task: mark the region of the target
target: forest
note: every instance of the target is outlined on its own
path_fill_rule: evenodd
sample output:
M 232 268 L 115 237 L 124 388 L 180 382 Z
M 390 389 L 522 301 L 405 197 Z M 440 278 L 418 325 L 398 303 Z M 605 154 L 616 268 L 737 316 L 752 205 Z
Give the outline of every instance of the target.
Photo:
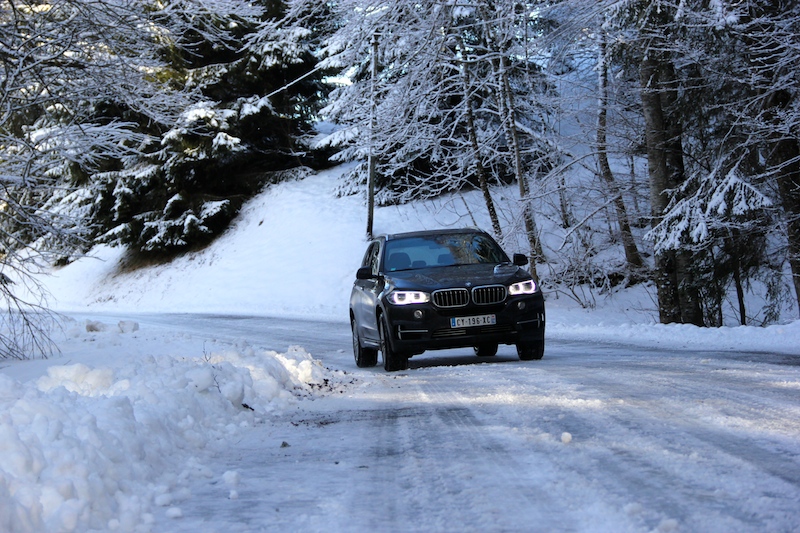
M 495 237 L 502 243 L 522 242 L 543 284 L 580 295 L 575 286 L 609 292 L 638 283 L 653 284 L 660 322 L 720 326 L 731 308 L 740 324 L 764 325 L 798 317 L 800 301 L 800 5 L 790 0 L 423 0 L 408 3 L 377 0 L 141 0 L 4 0 L 0 5 L 0 285 L 5 307 L 1 352 L 12 353 L 37 340 L 32 322 L 13 318 L 47 311 L 43 300 L 34 298 L 38 270 L 67 263 L 101 243 L 123 246 L 139 257 L 161 260 L 203 247 L 224 231 L 247 199 L 274 183 L 345 162 L 357 162 L 341 181 L 339 195 L 363 195 L 366 206 L 399 204 L 471 190 L 481 191 Z M 514 193 L 511 212 L 496 199 Z

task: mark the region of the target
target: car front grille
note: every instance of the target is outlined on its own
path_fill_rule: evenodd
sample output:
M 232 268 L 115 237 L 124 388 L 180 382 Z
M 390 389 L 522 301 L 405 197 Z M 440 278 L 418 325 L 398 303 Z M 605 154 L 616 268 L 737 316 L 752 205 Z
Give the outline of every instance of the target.
M 489 305 L 499 303 L 504 301 L 506 297 L 506 286 L 498 285 L 489 286 L 475 287 L 472 291 L 472 297 L 475 304 L 480 305 Z
M 446 289 L 434 291 L 432 295 L 434 304 L 438 307 L 443 308 L 465 307 L 469 302 L 469 293 L 466 289 L 460 288 L 458 289 Z
M 433 303 L 440 308 L 454 308 L 463 307 L 469 304 L 470 300 L 470 290 L 462 288 L 446 289 L 438 290 L 433 292 Z M 471 294 L 472 302 L 477 305 L 490 305 L 500 303 L 506 299 L 507 293 L 506 287 L 501 285 L 486 286 L 476 287 L 472 289 Z

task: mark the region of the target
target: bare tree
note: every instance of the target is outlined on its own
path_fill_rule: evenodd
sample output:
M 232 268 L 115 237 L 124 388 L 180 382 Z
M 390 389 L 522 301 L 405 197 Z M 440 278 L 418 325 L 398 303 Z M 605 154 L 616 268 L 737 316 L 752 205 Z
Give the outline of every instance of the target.
M 627 264 L 630 270 L 639 271 L 643 268 L 644 264 L 635 242 L 623 196 L 609 163 L 608 155 L 607 134 L 608 123 L 607 118 L 609 102 L 608 74 L 606 34 L 601 27 L 599 31 L 598 52 L 598 112 L 596 142 L 597 158 L 601 176 L 609 189 L 616 212 L 617 220 Z
M 366 160 L 368 145 L 377 163 L 378 202 L 403 202 L 472 187 L 481 189 L 494 233 L 501 239 L 503 232 L 489 187 L 517 179 L 521 189 L 520 207 L 534 258 L 543 258 L 526 183 L 537 167 L 531 163 L 548 159 L 552 148 L 532 133 L 536 120 L 531 105 L 520 105 L 514 98 L 534 99 L 541 85 L 524 85 L 523 78 L 532 79 L 531 71 L 539 67 L 519 61 L 525 17 L 508 19 L 509 3 L 487 8 L 482 1 L 452 5 L 433 2 L 388 4 L 355 0 L 338 5 L 348 15 L 327 42 L 323 66 L 337 66 L 349 81 L 333 91 L 326 114 L 345 128 L 332 134 L 329 141 L 341 149 L 338 158 Z M 368 36 L 377 35 L 379 64 L 375 127 L 379 129 L 370 144 L 367 110 L 372 109 L 368 90 L 372 77 L 365 59 L 370 57 Z M 365 167 L 358 167 L 342 190 L 350 192 L 362 191 L 366 181 Z M 513 66 L 505 56 L 515 58 Z M 492 37 L 502 33 L 502 40 Z
M 505 58 L 501 53 L 498 59 L 496 73 L 498 84 L 498 99 L 502 121 L 510 149 L 513 155 L 513 165 L 515 177 L 519 187 L 520 200 L 522 207 L 522 216 L 531 253 L 533 265 L 542 263 L 546 261 L 533 214 L 526 173 L 523 170 L 521 141 L 517 124 L 517 111 L 508 78 Z M 532 274 L 538 282 L 538 276 L 532 267 Z
M 502 240 L 502 231 L 497 213 L 491 193 L 483 162 L 482 151 L 479 143 L 476 123 L 474 113 L 473 93 L 468 62 L 466 57 L 468 53 L 467 48 L 463 45 L 463 41 L 459 39 L 459 52 L 461 56 L 461 71 L 464 87 L 464 103 L 466 110 L 466 126 L 475 164 L 475 169 L 478 181 L 490 218 L 495 236 Z
M 67 207 L 53 205 L 54 196 L 87 203 L 91 198 L 70 198 L 70 189 L 85 183 L 88 173 L 99 169 L 112 160 L 132 155 L 146 136 L 138 132 L 135 122 L 105 117 L 100 108 L 109 105 L 123 107 L 130 114 L 168 122 L 185 100 L 163 86 L 154 75 L 162 65 L 155 55 L 154 41 L 160 37 L 136 3 L 93 0 L 55 0 L 46 3 L 11 0 L 0 4 L 0 202 L 0 294 L 6 306 L 0 338 L 0 357 L 24 357 L 49 351 L 47 331 L 52 322 L 41 287 L 33 277 L 43 266 L 73 253 L 84 245 L 82 225 Z

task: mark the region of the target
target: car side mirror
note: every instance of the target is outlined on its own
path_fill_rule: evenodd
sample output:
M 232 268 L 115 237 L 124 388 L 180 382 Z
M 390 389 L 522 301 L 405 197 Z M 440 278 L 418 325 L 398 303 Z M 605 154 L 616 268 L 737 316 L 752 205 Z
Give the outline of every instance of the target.
M 513 264 L 521 267 L 527 265 L 529 261 L 528 260 L 527 256 L 523 254 L 515 253 L 513 256 Z
M 372 270 L 370 266 L 365 266 L 359 268 L 356 273 L 356 280 L 362 280 L 373 279 L 376 277 L 372 274 Z

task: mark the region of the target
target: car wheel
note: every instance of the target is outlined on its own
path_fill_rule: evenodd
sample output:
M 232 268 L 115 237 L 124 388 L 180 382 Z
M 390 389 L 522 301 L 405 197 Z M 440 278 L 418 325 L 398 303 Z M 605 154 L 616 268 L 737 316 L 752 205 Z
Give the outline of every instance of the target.
M 541 360 L 544 354 L 544 340 L 527 343 L 517 343 L 517 352 L 520 360 L 526 361 L 533 360 Z
M 408 357 L 394 351 L 389 340 L 389 328 L 384 318 L 381 318 L 380 323 L 380 328 L 381 350 L 383 356 L 384 368 L 387 372 L 406 370 L 408 367 Z
M 352 339 L 353 343 L 353 349 L 356 365 L 361 368 L 370 367 L 374 367 L 377 363 L 377 356 L 378 350 L 376 349 L 362 347 L 360 341 L 355 320 L 351 320 Z
M 474 351 L 476 356 L 481 357 L 491 357 L 496 355 L 498 350 L 498 343 L 488 343 L 474 346 Z

